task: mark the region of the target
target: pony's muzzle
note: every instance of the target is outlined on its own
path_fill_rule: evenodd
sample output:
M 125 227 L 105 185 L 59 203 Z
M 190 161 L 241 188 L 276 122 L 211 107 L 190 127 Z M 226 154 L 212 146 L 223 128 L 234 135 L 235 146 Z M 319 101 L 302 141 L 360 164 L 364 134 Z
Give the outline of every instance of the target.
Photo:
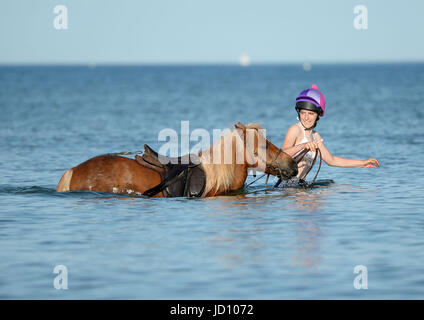
M 286 180 L 290 179 L 298 174 L 298 166 L 296 162 L 294 161 L 290 161 L 289 164 L 284 166 L 285 167 L 280 166 L 278 171 L 279 171 L 282 176 L 281 178 L 285 180 Z

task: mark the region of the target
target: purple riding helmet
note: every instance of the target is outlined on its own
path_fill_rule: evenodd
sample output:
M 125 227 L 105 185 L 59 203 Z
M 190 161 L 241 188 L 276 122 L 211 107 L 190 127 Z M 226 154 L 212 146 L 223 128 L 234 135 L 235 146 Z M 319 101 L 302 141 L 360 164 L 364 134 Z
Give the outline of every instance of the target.
M 324 116 L 325 110 L 325 104 L 326 104 L 324 95 L 319 91 L 317 85 L 313 84 L 311 89 L 307 89 L 301 92 L 296 99 L 296 105 L 295 107 L 298 113 L 302 109 L 310 110 L 317 112 L 319 116 Z

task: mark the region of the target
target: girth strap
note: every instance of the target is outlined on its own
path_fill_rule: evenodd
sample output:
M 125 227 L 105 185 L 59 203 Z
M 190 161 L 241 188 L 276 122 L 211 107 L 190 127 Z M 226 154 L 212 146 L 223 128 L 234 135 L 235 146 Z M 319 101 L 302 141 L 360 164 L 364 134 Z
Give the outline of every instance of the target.
M 186 167 L 176 171 L 161 182 L 161 183 L 154 187 L 147 190 L 143 193 L 143 195 L 151 197 L 155 196 L 157 194 L 162 191 L 166 188 L 174 183 L 179 179 L 182 177 L 186 180 L 186 179 L 188 168 Z M 186 187 L 186 181 L 184 181 L 184 187 Z
M 143 194 L 147 196 L 152 197 L 161 192 L 162 192 L 164 197 L 180 197 L 184 196 L 189 197 L 201 197 L 204 191 L 206 184 L 206 175 L 201 165 L 192 161 L 191 158 L 198 162 L 197 156 L 193 155 L 186 155 L 182 157 L 171 158 L 160 155 L 155 151 L 145 144 L 145 152 L 142 157 L 136 156 L 136 161 L 141 165 L 159 173 L 162 181 L 156 186 L 145 191 Z M 164 164 L 160 161 L 159 156 L 164 160 Z

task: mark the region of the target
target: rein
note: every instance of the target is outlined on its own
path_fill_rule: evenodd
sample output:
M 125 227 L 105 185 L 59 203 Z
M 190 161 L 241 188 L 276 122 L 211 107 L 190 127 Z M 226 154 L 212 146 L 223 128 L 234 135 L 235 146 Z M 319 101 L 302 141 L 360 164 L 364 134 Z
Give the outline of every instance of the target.
M 314 178 L 313 179 L 311 184 L 313 184 L 315 182 L 319 172 L 321 168 L 322 162 L 322 157 L 321 152 L 318 148 L 313 161 L 313 162 L 311 166 L 307 172 L 305 176 L 306 177 L 312 169 L 315 164 L 319 152 L 320 160 L 320 162 L 318 170 Z

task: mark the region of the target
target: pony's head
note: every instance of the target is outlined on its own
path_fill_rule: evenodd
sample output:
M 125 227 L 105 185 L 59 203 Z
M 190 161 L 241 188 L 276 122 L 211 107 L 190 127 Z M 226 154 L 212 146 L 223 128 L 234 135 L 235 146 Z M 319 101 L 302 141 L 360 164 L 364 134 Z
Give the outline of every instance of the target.
M 253 123 L 246 125 L 239 122 L 234 126 L 244 142 L 245 148 L 245 155 L 247 162 L 249 168 L 255 168 L 260 171 L 277 176 L 285 180 L 289 179 L 297 175 L 298 171 L 297 163 L 287 154 L 270 142 L 264 135 L 264 131 L 259 124 Z

